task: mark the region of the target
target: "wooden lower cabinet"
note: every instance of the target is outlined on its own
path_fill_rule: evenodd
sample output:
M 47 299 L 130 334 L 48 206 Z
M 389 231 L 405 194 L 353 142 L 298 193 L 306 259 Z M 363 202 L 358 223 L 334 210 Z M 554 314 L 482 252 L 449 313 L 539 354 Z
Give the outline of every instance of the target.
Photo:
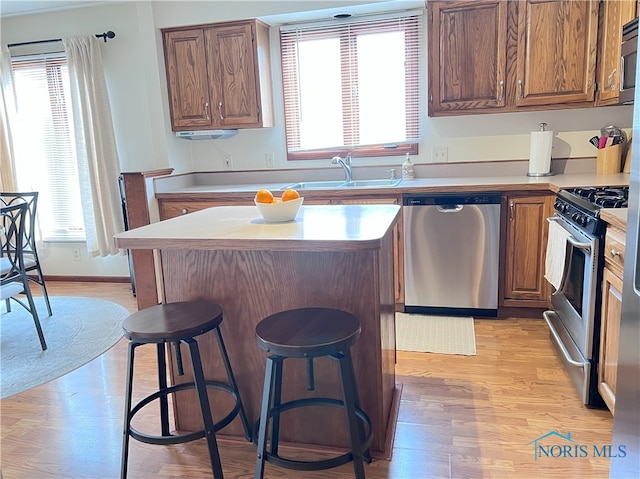
M 548 306 L 551 291 L 551 287 L 544 277 L 545 258 L 548 232 L 548 225 L 546 219 L 553 214 L 554 195 L 549 192 L 543 192 L 539 194 L 517 195 L 503 195 L 503 237 L 502 258 L 501 305 L 507 307 L 527 307 L 544 308 Z
M 605 237 L 605 263 L 602 282 L 602 310 L 600 330 L 600 345 L 598 371 L 598 390 L 609 410 L 614 414 L 617 373 L 619 340 L 621 314 L 625 236 L 625 232 L 620 229 L 610 227 Z
M 158 198 L 158 203 L 160 214 L 160 219 L 163 220 L 179 216 L 203 209 L 216 206 L 241 205 L 253 205 L 253 192 L 250 197 L 235 197 L 231 200 L 185 200 Z M 393 240 L 394 256 L 394 291 L 396 305 L 404 304 L 404 290 L 403 286 L 404 276 L 402 221 L 402 214 L 394 228 Z M 334 196 L 328 197 L 321 196 L 305 195 L 304 204 L 309 205 L 348 204 L 401 204 L 401 196 L 338 198 Z
M 245 200 L 241 200 L 232 203 L 228 201 L 220 200 L 187 201 L 183 200 L 163 200 L 161 198 L 158 202 L 160 217 L 161 221 L 204 209 L 217 206 L 240 205 L 248 205 L 253 204 L 253 201 Z
M 393 237 L 394 259 L 394 292 L 396 305 L 404 306 L 404 256 L 403 223 L 402 213 L 394 227 Z M 402 204 L 402 196 L 381 197 L 373 198 L 360 198 L 336 199 L 332 200 L 332 204 Z

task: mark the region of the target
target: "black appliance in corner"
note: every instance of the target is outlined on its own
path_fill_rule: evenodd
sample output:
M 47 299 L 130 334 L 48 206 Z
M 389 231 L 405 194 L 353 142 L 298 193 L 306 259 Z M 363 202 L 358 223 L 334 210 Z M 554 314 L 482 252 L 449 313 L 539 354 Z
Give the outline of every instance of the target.
M 622 35 L 620 74 L 620 81 L 619 102 L 622 104 L 633 104 L 635 92 L 637 55 L 638 41 L 638 18 L 636 18 L 623 26 Z

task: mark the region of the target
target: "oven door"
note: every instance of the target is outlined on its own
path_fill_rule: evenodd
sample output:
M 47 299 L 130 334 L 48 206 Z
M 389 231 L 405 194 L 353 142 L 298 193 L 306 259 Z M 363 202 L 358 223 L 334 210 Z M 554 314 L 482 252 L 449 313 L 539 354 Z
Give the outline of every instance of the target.
M 596 296 L 597 263 L 599 243 L 598 239 L 588 235 L 560 217 L 553 216 L 549 221 L 556 221 L 570 233 L 567 243 L 563 278 L 559 289 L 553 293 L 551 299 L 553 310 L 544 313 L 544 317 L 549 327 L 552 340 L 561 357 L 567 371 L 584 402 L 588 402 L 589 381 L 593 359 L 593 348 Z

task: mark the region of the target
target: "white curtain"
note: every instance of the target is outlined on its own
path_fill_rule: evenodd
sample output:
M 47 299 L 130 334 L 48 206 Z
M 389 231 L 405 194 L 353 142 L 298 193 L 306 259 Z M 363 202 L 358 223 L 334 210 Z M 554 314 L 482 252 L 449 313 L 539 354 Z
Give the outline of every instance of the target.
M 74 121 L 75 140 L 87 245 L 88 252 L 94 256 L 105 256 L 125 253 L 116 248 L 113 239 L 114 234 L 124 231 L 123 216 L 118 181 L 120 168 L 110 107 L 104 75 L 99 41 L 94 35 L 70 37 L 62 40 L 67 55 Z
M 7 45 L 3 45 L 0 54 L 0 191 L 7 192 L 16 192 L 16 184 L 14 159 L 9 118 L 15 113 L 15 96 L 13 85 L 11 59 Z

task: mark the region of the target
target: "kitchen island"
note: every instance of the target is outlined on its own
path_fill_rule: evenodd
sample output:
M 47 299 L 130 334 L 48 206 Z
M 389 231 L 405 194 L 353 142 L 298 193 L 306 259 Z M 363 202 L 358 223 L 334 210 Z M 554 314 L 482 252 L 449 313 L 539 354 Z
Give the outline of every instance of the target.
M 362 333 L 352 352 L 362 407 L 372 420 L 373 434 L 372 452 L 377 455 L 388 454 L 399 399 L 395 382 L 395 338 L 392 231 L 401 211 L 398 205 L 313 205 L 302 207 L 294 222 L 265 224 L 255 206 L 225 206 L 209 208 L 121 233 L 114 238 L 119 248 L 157 250 L 159 255 L 162 302 L 175 302 L 203 298 L 219 302 L 225 312 L 221 328 L 249 420 L 254 423 L 259 417 L 266 353 L 257 346 L 254 331 L 258 322 L 267 316 L 287 309 L 318 306 L 342 309 L 355 315 L 361 321 Z M 345 447 L 347 443 L 342 410 L 334 408 L 307 408 L 283 413 L 281 435 L 283 441 L 304 445 Z M 283 401 L 296 397 L 310 397 L 316 394 L 341 398 L 336 364 L 325 357 L 314 360 L 316 391 L 306 391 L 306 361 L 287 361 L 284 371 Z M 182 391 L 175 398 L 175 425 L 177 430 L 195 430 L 201 427 L 194 391 Z M 221 380 L 226 376 L 218 357 L 215 336 L 208 332 L 199 339 L 206 379 Z M 214 419 L 230 407 L 230 401 L 222 395 L 210 392 Z M 219 434 L 241 437 L 243 433 L 237 418 Z M 191 376 L 185 361 L 185 376 L 180 377 L 172 370 L 172 382 L 190 382 Z

